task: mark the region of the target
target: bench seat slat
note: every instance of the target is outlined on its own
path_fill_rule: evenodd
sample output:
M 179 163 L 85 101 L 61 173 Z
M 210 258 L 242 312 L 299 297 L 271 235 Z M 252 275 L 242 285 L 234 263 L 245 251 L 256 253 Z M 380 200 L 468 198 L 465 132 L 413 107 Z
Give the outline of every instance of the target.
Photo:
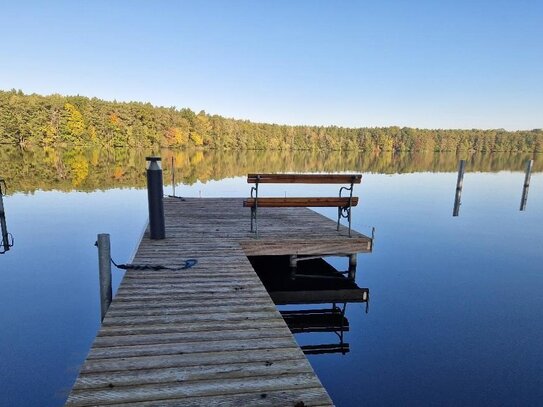
M 259 176 L 258 183 L 295 183 L 318 184 L 349 184 L 352 182 L 356 184 L 361 183 L 362 174 L 248 174 L 247 179 L 248 183 L 257 183 L 257 176 Z
M 349 197 L 300 197 L 276 198 L 262 198 L 258 197 L 258 207 L 344 207 L 349 206 Z M 254 207 L 255 203 L 255 198 L 250 198 L 243 201 L 244 207 Z M 351 201 L 351 206 L 356 206 L 358 203 L 358 197 L 353 197 Z

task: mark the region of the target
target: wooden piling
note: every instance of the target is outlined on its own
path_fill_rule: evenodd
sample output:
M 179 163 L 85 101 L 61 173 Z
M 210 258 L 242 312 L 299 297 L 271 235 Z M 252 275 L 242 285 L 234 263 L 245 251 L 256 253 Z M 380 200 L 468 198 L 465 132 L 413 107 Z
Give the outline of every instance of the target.
M 112 300 L 112 289 L 111 266 L 110 243 L 110 234 L 98 234 L 97 239 L 99 266 L 100 297 L 101 309 L 101 322 L 103 320 Z
M 460 189 L 462 189 L 463 185 L 463 181 L 465 169 L 466 160 L 460 160 L 459 163 L 458 171 L 457 186 L 457 190 Z
M 520 211 L 524 211 L 526 207 L 531 177 L 531 173 L 533 165 L 533 160 L 528 160 L 526 164 L 525 180 L 524 181 L 522 196 L 521 200 Z
M 460 160 L 459 162 L 458 171 L 458 175 L 456 189 L 454 206 L 453 211 L 453 216 L 458 216 L 461 203 L 461 197 L 463 185 L 463 181 L 466 161 L 464 160 Z

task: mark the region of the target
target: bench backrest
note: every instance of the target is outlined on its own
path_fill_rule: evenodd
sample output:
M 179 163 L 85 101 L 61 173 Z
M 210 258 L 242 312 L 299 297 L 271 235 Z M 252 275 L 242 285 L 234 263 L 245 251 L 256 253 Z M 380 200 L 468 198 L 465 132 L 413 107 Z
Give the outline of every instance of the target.
M 304 197 L 296 197 L 292 198 L 257 198 L 248 198 L 243 201 L 243 207 L 253 207 L 257 206 L 257 200 L 259 207 L 346 207 L 357 206 L 358 202 L 358 197 L 324 197 L 320 198 Z
M 317 184 L 351 184 L 349 183 L 357 184 L 361 183 L 362 174 L 248 174 L 247 179 L 247 183 L 294 183 Z

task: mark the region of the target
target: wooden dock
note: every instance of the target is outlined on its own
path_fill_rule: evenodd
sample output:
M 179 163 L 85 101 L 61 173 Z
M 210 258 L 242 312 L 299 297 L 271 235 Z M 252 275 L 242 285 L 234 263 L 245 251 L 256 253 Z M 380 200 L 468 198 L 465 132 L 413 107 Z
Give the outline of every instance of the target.
M 133 263 L 175 266 L 186 258 L 196 258 L 198 263 L 194 268 L 180 271 L 155 271 L 131 270 L 127 271 L 67 401 L 68 406 L 113 405 L 158 406 L 240 406 L 249 405 L 308 406 L 328 406 L 333 404 L 248 260 L 247 255 L 314 255 L 359 253 L 371 251 L 371 239 L 356 232 L 349 239 L 347 228 L 343 227 L 337 233 L 336 222 L 305 208 L 262 208 L 259 217 L 259 240 L 250 233 L 250 209 L 243 208 L 241 199 L 181 199 L 165 198 L 166 240 L 150 240 L 147 231 L 141 241 Z

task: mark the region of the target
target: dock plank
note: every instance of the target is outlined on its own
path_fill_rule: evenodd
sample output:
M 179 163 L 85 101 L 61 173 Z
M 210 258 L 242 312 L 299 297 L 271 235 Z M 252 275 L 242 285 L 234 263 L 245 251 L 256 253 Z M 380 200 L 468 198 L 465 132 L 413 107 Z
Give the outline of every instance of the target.
M 218 380 L 224 378 L 234 378 L 281 375 L 287 373 L 308 373 L 304 359 L 300 358 L 277 361 L 272 364 L 265 361 L 244 362 L 244 363 L 237 362 L 226 364 L 218 364 L 152 369 L 129 370 L 104 373 L 83 374 L 76 390 L 95 388 L 108 388 L 120 386 L 133 386 L 153 383 L 176 382 L 183 382 L 203 380 Z
M 258 391 L 262 392 L 278 390 L 294 389 L 298 387 L 318 387 L 320 383 L 313 372 L 305 373 L 285 373 L 278 375 L 237 378 L 214 380 L 203 380 L 192 382 L 173 382 L 146 384 L 134 386 L 124 386 L 102 389 L 74 389 L 70 395 L 72 406 L 84 406 L 96 404 L 103 405 L 115 403 L 130 403 L 141 401 L 161 400 L 175 398 L 202 396 L 210 396 L 225 395 L 235 393 Z
M 314 388 L 300 388 L 285 390 L 248 393 L 227 395 L 197 397 L 193 397 L 181 399 L 173 399 L 148 402 L 143 402 L 131 403 L 130 406 L 143 407 L 168 407 L 181 405 L 191 407 L 203 406 L 210 407 L 229 407 L 250 406 L 285 407 L 285 400 L 294 400 L 287 405 L 295 406 L 299 403 L 303 402 L 303 406 L 312 407 L 320 407 L 329 406 L 329 399 L 323 395 L 320 387 Z M 112 407 L 126 407 L 126 404 L 113 404 Z

